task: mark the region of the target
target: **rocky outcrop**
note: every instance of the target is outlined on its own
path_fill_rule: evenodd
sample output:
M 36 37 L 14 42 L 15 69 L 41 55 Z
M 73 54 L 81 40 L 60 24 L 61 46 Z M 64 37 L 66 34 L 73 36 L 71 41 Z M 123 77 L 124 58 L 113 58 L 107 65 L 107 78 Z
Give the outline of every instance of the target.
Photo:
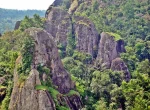
M 28 78 L 25 82 L 24 84 L 18 85 L 18 75 L 15 69 L 14 78 L 14 85 L 11 97 L 11 100 L 9 106 L 9 110 L 43 110 L 41 109 L 46 110 L 55 110 L 55 105 L 52 99 L 51 101 L 50 98 L 47 96 L 49 96 L 46 91 L 40 90 L 35 90 L 35 86 L 41 84 L 41 82 L 39 78 L 39 73 L 36 69 L 32 69 Z
M 111 70 L 116 71 L 122 71 L 124 74 L 124 79 L 128 82 L 131 78 L 129 71 L 126 64 L 124 62 L 121 58 L 117 58 L 113 60 L 112 59 Z
M 14 30 L 15 30 L 19 29 L 21 21 L 17 21 L 15 25 Z
M 72 82 L 69 74 L 64 68 L 60 58 L 58 54 L 58 52 L 57 47 L 53 41 L 52 36 L 45 31 L 40 29 L 32 28 L 25 31 L 28 33 L 29 33 L 30 36 L 32 36 L 36 43 L 35 46 L 34 58 L 33 59 L 32 68 L 37 68 L 38 65 L 42 65 L 48 67 L 51 71 L 52 76 L 53 84 L 57 86 L 59 91 L 62 93 L 67 93 L 71 89 L 75 87 L 72 84 Z
M 82 108 L 82 104 L 81 101 L 80 96 L 74 95 L 64 97 L 63 94 L 67 94 L 70 90 L 74 89 L 74 84 L 71 80 L 71 78 L 69 74 L 64 68 L 60 59 L 57 48 L 54 41 L 53 40 L 52 36 L 45 31 L 41 29 L 34 28 L 30 28 L 25 31 L 26 33 L 30 35 L 33 40 L 34 40 L 35 44 L 34 52 L 31 67 L 31 71 L 24 83 L 18 84 L 19 80 L 19 76 L 18 75 L 17 70 L 15 70 L 14 77 L 14 85 L 10 103 L 9 108 L 11 110 L 55 110 L 56 108 L 54 101 L 50 94 L 47 90 L 37 90 L 34 88 L 38 85 L 40 85 L 44 82 L 47 82 L 52 81 L 53 86 L 61 93 L 60 97 L 63 98 L 68 107 L 73 110 L 76 110 L 76 108 Z M 38 70 L 39 65 L 43 67 L 47 67 L 50 70 L 49 73 L 44 73 L 46 72 L 39 73 L 39 68 Z M 22 60 L 20 56 L 16 61 L 17 63 L 22 61 Z M 60 100 L 60 104 L 61 106 L 61 102 Z M 49 77 L 50 79 L 47 78 Z
M 98 33 L 93 23 L 94 22 L 92 22 L 88 19 L 83 17 L 75 16 L 74 18 L 75 20 L 74 31 L 76 39 L 76 49 L 81 52 L 88 53 L 94 58 L 96 58 L 98 49 L 98 45 L 99 41 L 100 38 Z
M 112 61 L 113 60 L 121 55 L 120 54 L 120 53 L 125 52 L 124 45 L 124 41 L 120 39 L 118 35 L 116 36 L 110 33 L 105 33 L 104 31 L 101 35 L 101 37 L 99 45 L 98 53 L 96 61 L 96 66 L 101 69 L 110 69 Z
M 51 7 L 48 12 L 48 9 L 47 12 L 46 18 L 47 20 L 45 24 L 45 30 L 53 36 L 56 43 L 60 43 L 64 46 L 68 45 L 67 44 L 67 36 L 70 34 L 72 34 L 72 25 L 71 21 L 70 16 L 66 11 L 60 8 L 56 7 Z
M 55 6 L 56 7 L 61 5 L 63 1 L 64 0 L 55 0 L 52 5 L 53 6 Z

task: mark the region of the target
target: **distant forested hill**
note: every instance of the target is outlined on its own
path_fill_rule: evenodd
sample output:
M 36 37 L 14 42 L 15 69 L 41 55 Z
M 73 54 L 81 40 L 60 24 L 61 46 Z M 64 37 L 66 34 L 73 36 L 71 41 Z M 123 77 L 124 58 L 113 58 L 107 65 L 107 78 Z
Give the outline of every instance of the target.
M 14 29 L 14 28 L 16 21 L 21 20 L 27 15 L 27 16 L 31 17 L 35 14 L 37 14 L 41 16 L 42 18 L 44 15 L 45 11 L 43 10 L 18 10 L 4 9 L 0 8 L 0 33 L 4 33 L 5 31 L 9 31 L 13 29 Z

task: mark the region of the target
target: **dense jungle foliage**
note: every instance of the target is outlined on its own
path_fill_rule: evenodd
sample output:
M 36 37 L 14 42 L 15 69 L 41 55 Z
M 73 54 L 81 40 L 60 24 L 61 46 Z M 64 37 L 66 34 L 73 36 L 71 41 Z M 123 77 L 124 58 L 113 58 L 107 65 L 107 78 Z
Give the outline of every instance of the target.
M 79 16 L 83 16 L 87 17 L 92 21 L 93 21 L 99 33 L 103 32 L 111 32 L 119 34 L 125 42 L 126 47 L 126 53 L 122 53 L 121 57 L 127 65 L 131 74 L 131 80 L 128 82 L 122 80 L 122 72 L 120 72 L 109 70 L 99 70 L 89 63 L 93 60 L 89 54 L 82 53 L 75 50 L 75 41 L 74 36 L 68 35 L 68 45 L 65 49 L 62 45 L 58 45 L 59 53 L 65 68 L 71 75 L 73 81 L 75 81 L 76 89 L 79 93 L 81 95 L 85 110 L 118 110 L 121 108 L 124 110 L 150 110 L 150 0 L 121 0 L 116 3 L 111 3 L 111 0 L 101 0 L 106 3 L 103 7 L 99 5 L 99 1 L 93 0 L 92 5 L 88 6 L 84 4 L 80 4 L 80 5 L 74 14 Z M 0 85 L 0 88 L 7 88 L 6 93 L 5 99 L 0 104 L 1 110 L 7 110 L 13 83 L 12 81 L 13 73 L 14 68 L 17 57 L 21 54 L 23 54 L 19 52 L 24 49 L 22 45 L 26 45 L 26 43 L 31 43 L 24 40 L 28 37 L 22 31 L 30 27 L 35 27 L 42 28 L 45 21 L 45 19 L 41 18 L 37 15 L 34 15 L 34 17 L 30 19 L 27 15 L 22 21 L 19 29 L 11 32 L 6 32 L 0 39 L 0 77 L 5 77 L 7 79 L 3 85 Z M 69 4 L 68 0 L 64 0 L 66 1 L 62 4 L 62 8 L 68 9 Z M 56 94 L 57 94 L 57 91 L 52 91 Z M 5 18 L 5 22 L 8 23 L 8 22 Z M 42 88 L 38 86 L 37 89 Z M 23 74 L 22 77 L 26 77 Z M 31 56 L 29 55 L 27 59 Z

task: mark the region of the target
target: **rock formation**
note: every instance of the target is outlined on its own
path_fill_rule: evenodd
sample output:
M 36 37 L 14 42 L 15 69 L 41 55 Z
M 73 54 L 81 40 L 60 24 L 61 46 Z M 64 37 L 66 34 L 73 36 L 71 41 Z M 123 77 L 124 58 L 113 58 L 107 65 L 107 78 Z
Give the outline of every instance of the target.
M 50 94 L 47 90 L 37 90 L 35 89 L 36 85 L 41 85 L 42 82 L 49 82 L 48 77 L 52 78 L 52 83 L 60 93 L 61 98 L 63 98 L 68 107 L 73 110 L 76 110 L 82 107 L 82 103 L 79 96 L 75 94 L 74 94 L 70 96 L 63 96 L 63 94 L 67 94 L 70 90 L 74 89 L 74 84 L 71 80 L 69 73 L 65 70 L 59 57 L 57 48 L 52 38 L 52 36 L 45 31 L 41 29 L 33 28 L 31 28 L 24 31 L 31 36 L 35 43 L 35 46 L 33 58 L 31 66 L 31 71 L 24 83 L 18 84 L 19 80 L 19 75 L 18 77 L 17 69 L 15 69 L 14 78 L 14 85 L 10 103 L 9 108 L 11 110 L 55 110 L 56 108 L 54 101 Z M 39 64 L 50 69 L 50 73 L 39 73 L 38 68 Z M 22 62 L 22 58 L 21 56 L 16 60 L 17 64 L 18 62 Z
M 100 69 L 110 69 L 111 67 L 112 61 L 117 58 L 120 57 L 120 53 L 125 52 L 124 43 L 124 42 L 120 37 L 119 35 L 111 33 L 105 32 L 101 33 L 101 38 L 96 29 L 92 21 L 91 21 L 87 18 L 73 15 L 74 12 L 78 12 L 83 11 L 78 8 L 78 7 L 81 3 L 87 7 L 92 5 L 92 0 L 72 0 L 71 3 L 70 7 L 68 10 L 68 12 L 59 8 L 58 6 L 61 6 L 61 4 L 57 5 L 57 7 L 54 7 L 50 6 L 50 7 L 47 11 L 47 17 L 46 15 L 47 21 L 45 25 L 45 29 L 50 33 L 51 33 L 54 38 L 55 42 L 57 42 L 57 44 L 61 43 L 62 45 L 66 47 L 68 42 L 67 35 L 71 33 L 74 37 L 75 35 L 75 40 L 76 48 L 74 48 L 80 52 L 87 53 L 91 55 L 93 59 L 96 59 L 95 63 L 97 68 Z M 101 3 L 103 1 L 98 0 L 97 3 Z M 54 2 L 58 2 L 58 0 L 57 0 Z
M 56 43 L 60 43 L 64 46 L 68 45 L 67 44 L 67 36 L 70 34 L 72 34 L 72 25 L 71 21 L 70 16 L 66 11 L 60 8 L 56 7 L 51 7 L 47 13 L 46 19 L 47 19 L 45 26 L 45 30 L 49 33 L 54 37 Z
M 99 37 L 99 35 L 93 23 L 94 22 L 92 22 L 88 19 L 83 17 L 75 16 L 74 18 L 75 20 L 74 31 L 76 39 L 76 49 L 81 52 L 88 53 L 94 58 L 96 58 L 98 49 Z
M 17 21 L 15 25 L 14 31 L 15 30 L 19 29 L 21 21 Z
M 62 4 L 63 0 L 55 0 L 52 5 L 53 6 L 57 7 L 58 6 Z
M 113 60 L 112 61 L 111 66 L 111 70 L 116 71 L 122 71 L 124 74 L 124 79 L 128 82 L 129 81 L 131 77 L 128 69 L 127 66 L 121 58 L 117 58 Z
M 107 33 L 103 32 L 102 34 L 101 32 L 101 37 L 99 45 L 98 53 L 97 57 L 96 61 L 97 59 L 96 63 L 97 67 L 105 69 L 110 69 L 112 61 L 113 60 L 121 55 L 119 54 L 125 51 L 124 47 L 124 43 L 123 40 L 115 38 L 115 36 L 110 34 L 111 33 Z
M 83 2 L 90 4 L 93 2 L 91 0 L 85 1 L 87 0 L 73 0 L 72 2 L 76 6 L 71 5 L 68 12 L 59 7 L 64 0 L 55 0 L 55 2 L 50 6 L 46 12 L 46 21 L 44 27 L 45 30 L 37 28 L 30 28 L 24 31 L 34 40 L 35 45 L 33 52 L 33 57 L 31 65 L 31 69 L 27 78 L 24 82 L 20 83 L 20 75 L 17 69 L 17 65 L 22 63 L 22 56 L 19 56 L 16 62 L 16 67 L 14 71 L 14 85 L 9 106 L 9 110 L 56 110 L 57 106 L 65 106 L 72 110 L 77 110 L 82 109 L 83 105 L 79 94 L 73 93 L 75 94 L 68 95 L 70 91 L 75 90 L 75 85 L 72 81 L 70 75 L 64 68 L 58 53 L 57 45 L 60 44 L 65 47 L 67 47 L 68 41 L 68 37 L 70 34 L 75 38 L 75 42 L 76 46 L 75 49 L 81 52 L 90 54 L 95 62 L 96 66 L 99 70 L 106 69 L 111 69 L 114 71 L 122 71 L 124 74 L 124 79 L 129 82 L 130 78 L 130 74 L 126 65 L 120 58 L 120 53 L 125 52 L 124 45 L 124 41 L 117 35 L 112 33 L 104 32 L 100 36 L 97 31 L 92 21 L 87 18 L 78 16 L 74 16 L 72 15 L 76 10 L 79 4 Z M 37 85 L 43 85 L 41 84 L 51 83 L 50 87 L 56 90 L 58 94 L 54 97 L 50 92 L 48 88 L 41 90 L 36 89 Z M 44 67 L 48 70 L 48 73 L 39 70 L 39 68 Z M 19 29 L 19 22 L 15 25 L 15 29 Z
M 41 84 L 41 82 L 39 78 L 39 73 L 36 69 L 32 69 L 28 78 L 22 86 L 21 88 L 18 84 L 18 75 L 15 70 L 14 77 L 14 85 L 11 97 L 10 105 L 9 106 L 9 110 L 43 110 L 41 109 L 46 110 L 55 110 L 55 105 L 53 101 L 54 100 L 50 100 L 53 99 L 48 97 L 51 95 L 47 94 L 47 91 L 39 90 L 35 90 L 35 86 L 39 84 Z
M 76 39 L 76 49 L 81 52 L 89 53 L 93 58 L 96 58 L 98 49 L 99 35 L 93 23 L 87 18 L 76 16 L 75 16 L 71 18 L 69 14 L 65 11 L 57 7 L 51 7 L 51 9 L 49 9 L 49 12 L 47 11 L 48 12 L 46 18 L 47 20 L 45 26 L 45 30 L 53 36 L 56 43 L 58 44 L 62 44 L 62 46 L 66 47 L 67 45 L 67 38 L 69 34 L 75 35 Z M 75 22 L 73 25 L 72 20 L 72 19 L 76 21 Z

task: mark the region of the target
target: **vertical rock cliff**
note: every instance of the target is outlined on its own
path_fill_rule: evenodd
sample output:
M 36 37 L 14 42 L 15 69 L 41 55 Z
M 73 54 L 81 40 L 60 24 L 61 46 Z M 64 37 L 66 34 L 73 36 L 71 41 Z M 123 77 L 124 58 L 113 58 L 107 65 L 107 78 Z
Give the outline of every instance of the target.
M 35 69 L 32 69 L 29 76 L 25 82 L 22 86 L 18 84 L 19 82 L 18 75 L 16 71 L 15 70 L 14 77 L 14 85 L 11 97 L 10 105 L 9 106 L 9 110 L 43 110 L 41 109 L 48 110 L 55 110 L 55 104 L 51 97 L 47 91 L 39 90 L 35 90 L 36 85 L 40 85 L 41 83 L 39 76 L 39 72 Z
M 97 57 L 96 61 L 97 59 L 96 63 L 97 67 L 105 69 L 110 69 L 112 61 L 113 60 L 118 57 L 120 57 L 120 53 L 124 52 L 125 51 L 124 46 L 124 44 L 123 39 L 122 41 L 119 35 L 115 35 L 111 33 L 107 33 L 103 32 L 102 34 L 101 32 L 101 37 L 99 45 L 98 53 Z
M 20 76 L 17 69 L 17 65 L 22 63 L 23 60 L 21 55 L 17 60 L 16 64 L 16 68 L 14 72 L 14 85 L 10 103 L 9 108 L 11 110 L 55 110 L 58 105 L 62 106 L 64 105 L 60 103 L 66 103 L 67 107 L 68 107 L 73 110 L 74 110 L 78 109 L 82 107 L 82 103 L 80 99 L 80 96 L 75 93 L 71 95 L 67 96 L 66 94 L 69 94 L 70 90 L 72 90 L 75 88 L 74 84 L 71 80 L 71 78 L 69 74 L 64 68 L 60 59 L 57 48 L 52 38 L 52 36 L 45 31 L 41 29 L 34 28 L 30 28 L 25 31 L 26 33 L 30 35 L 34 42 L 35 46 L 34 45 L 33 57 L 31 65 L 31 70 L 25 81 L 21 83 L 19 82 Z M 57 104 L 56 106 L 56 101 L 54 104 L 54 100 L 51 95 L 48 88 L 51 86 L 50 89 L 57 91 L 58 90 L 55 101 L 56 100 L 58 100 Z M 38 89 L 37 91 L 37 87 L 44 87 L 43 84 L 45 84 L 48 86 L 43 89 Z M 50 71 L 42 71 L 42 68 L 46 68 L 44 69 Z M 52 85 L 48 84 L 52 82 Z M 60 101 L 59 99 L 63 98 Z
M 97 65 L 95 66 L 101 70 L 108 69 L 110 69 L 114 71 L 122 71 L 124 74 L 124 79 L 128 82 L 130 79 L 131 78 L 130 73 L 128 69 L 126 64 L 124 62 L 120 57 L 120 54 L 123 52 L 125 52 L 124 43 L 124 41 L 120 38 L 122 37 L 118 35 L 113 33 L 112 33 L 105 32 L 101 33 L 101 40 L 100 38 L 98 53 L 95 64 Z
M 51 7 L 47 12 L 46 18 L 47 20 L 45 24 L 45 30 L 53 36 L 56 43 L 58 44 L 62 43 L 61 44 L 66 47 L 67 43 L 67 36 L 70 34 L 72 34 L 72 25 L 71 21 L 70 16 L 66 11 L 58 7 Z
M 75 27 L 74 29 L 76 41 L 76 48 L 78 51 L 90 54 L 93 58 L 96 58 L 98 49 L 99 37 L 99 35 L 93 23 L 88 19 L 83 17 L 77 16 L 75 16 L 74 19 L 75 19 L 75 23 L 74 27 Z
M 93 58 L 96 58 L 98 49 L 99 35 L 93 23 L 88 18 L 77 16 L 72 16 L 67 13 L 67 11 L 60 9 L 62 8 L 56 7 L 52 7 L 48 9 L 47 12 L 46 18 L 47 20 L 45 24 L 45 30 L 53 36 L 56 43 L 59 44 L 63 45 L 65 48 L 67 45 L 68 40 L 67 39 L 70 33 L 73 36 L 75 36 L 76 44 L 76 48 L 78 51 L 90 54 Z

